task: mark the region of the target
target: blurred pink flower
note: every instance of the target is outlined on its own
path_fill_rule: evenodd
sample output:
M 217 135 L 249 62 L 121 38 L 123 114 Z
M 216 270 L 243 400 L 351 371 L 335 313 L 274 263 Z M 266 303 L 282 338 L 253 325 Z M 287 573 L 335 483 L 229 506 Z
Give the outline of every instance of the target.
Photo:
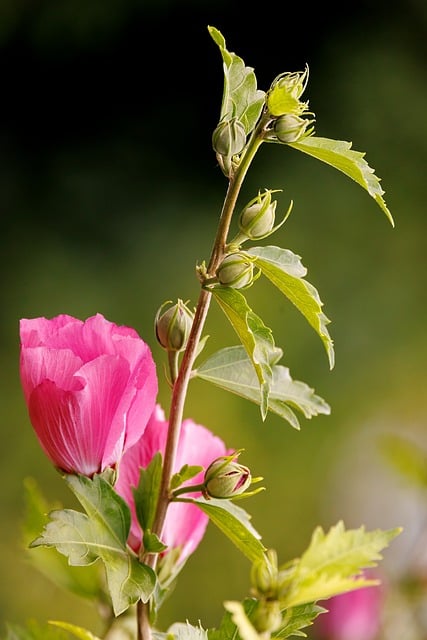
M 383 586 L 369 586 L 335 596 L 320 604 L 329 610 L 317 618 L 315 624 L 319 637 L 323 640 L 374 640 L 379 632 L 380 626 L 383 601 Z
M 164 455 L 168 426 L 163 410 L 158 404 L 141 439 L 125 453 L 121 461 L 115 489 L 129 504 L 132 514 L 132 521 L 129 539 L 130 546 L 137 552 L 141 544 L 142 534 L 136 515 L 132 488 L 138 485 L 141 467 L 146 468 L 158 450 Z M 194 504 L 176 502 L 169 505 L 161 539 L 169 548 L 181 548 L 178 564 L 182 564 L 197 547 L 204 535 L 208 522 L 208 517 Z M 177 473 L 185 464 L 206 467 L 216 458 L 229 453 L 222 440 L 203 426 L 187 418 L 182 424 L 174 469 Z M 195 485 L 203 482 L 203 470 L 197 475 L 186 484 Z M 201 493 L 190 493 L 190 497 L 198 497 Z
M 124 452 L 141 437 L 155 405 L 158 388 L 156 370 L 150 349 L 133 329 L 109 322 L 100 313 L 83 321 L 64 314 L 51 319 L 41 318 L 20 320 L 20 335 L 21 341 L 20 364 L 21 381 L 31 421 L 43 449 L 55 466 L 67 473 L 79 473 L 89 476 L 117 463 Z

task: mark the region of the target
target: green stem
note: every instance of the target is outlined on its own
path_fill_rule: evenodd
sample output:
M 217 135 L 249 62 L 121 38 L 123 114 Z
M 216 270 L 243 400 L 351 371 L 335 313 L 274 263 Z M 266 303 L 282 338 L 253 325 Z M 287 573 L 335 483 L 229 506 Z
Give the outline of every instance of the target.
M 169 426 L 164 458 L 161 483 L 156 515 L 151 531 L 161 538 L 164 523 L 170 499 L 169 488 L 175 462 L 188 387 L 192 369 L 197 353 L 199 343 L 206 320 L 212 295 L 208 289 L 202 288 L 199 297 L 187 346 L 182 359 L 178 374 L 173 386 L 169 417 Z M 230 178 L 226 195 L 224 201 L 207 271 L 206 278 L 212 278 L 224 255 L 231 220 L 242 185 L 250 165 L 262 141 L 262 132 L 265 122 L 262 118 L 253 132 L 244 151 L 241 156 L 239 164 Z M 151 631 L 149 621 L 149 603 L 140 603 L 138 605 L 138 640 L 151 640 Z M 144 557 L 144 562 L 153 569 L 156 567 L 157 555 L 151 554 Z

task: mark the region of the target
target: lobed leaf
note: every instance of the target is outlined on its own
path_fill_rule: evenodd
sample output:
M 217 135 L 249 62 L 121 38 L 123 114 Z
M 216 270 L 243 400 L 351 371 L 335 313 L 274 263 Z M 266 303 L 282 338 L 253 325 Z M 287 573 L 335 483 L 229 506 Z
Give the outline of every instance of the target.
M 282 626 L 274 632 L 274 638 L 287 638 L 291 636 L 307 637 L 307 634 L 301 631 L 301 629 L 311 626 L 316 618 L 322 613 L 326 612 L 326 609 L 313 603 L 308 603 L 308 604 L 292 607 L 283 612 Z
M 293 303 L 319 335 L 327 352 L 330 368 L 334 367 L 334 355 L 333 342 L 326 327 L 331 322 L 322 311 L 323 304 L 315 287 L 303 279 L 307 271 L 300 261 L 300 258 L 288 250 L 273 246 L 254 247 L 247 251 L 250 256 L 255 258 L 255 264 L 268 279 Z
M 151 568 L 139 562 L 136 556 L 126 545 L 130 527 L 130 511 L 126 503 L 102 477 L 95 475 L 92 480 L 84 476 L 70 475 L 65 477 L 68 485 L 86 511 L 87 514 L 68 509 L 53 511 L 42 535 L 31 543 L 32 547 L 40 546 L 55 547 L 59 552 L 68 557 L 69 564 L 75 566 L 89 565 L 101 559 L 105 567 L 108 586 L 115 615 L 119 615 L 140 599 L 147 601 L 154 590 L 156 578 Z
M 243 347 L 239 346 L 234 346 L 222 349 L 214 354 L 205 361 L 193 372 L 194 376 L 203 379 L 260 405 L 261 399 L 259 384 L 254 368 Z M 289 369 L 275 363 L 271 368 L 272 373 L 268 403 L 268 409 L 288 421 L 292 427 L 299 429 L 300 425 L 297 417 L 292 409 L 296 408 L 308 419 L 319 414 L 330 414 L 330 406 L 308 386 L 302 382 L 293 380 L 290 375 Z
M 364 568 L 376 566 L 378 560 L 382 558 L 380 553 L 401 530 L 400 528 L 386 531 L 380 530 L 366 532 L 363 526 L 355 530 L 346 530 L 341 521 L 325 534 L 321 527 L 317 527 L 314 532 L 309 546 L 300 559 L 293 562 L 292 568 L 289 572 L 289 581 L 281 603 L 285 608 L 313 602 L 329 598 L 335 595 L 363 587 L 377 585 L 377 580 L 364 578 L 362 572 Z
M 257 82 L 253 68 L 247 67 L 241 58 L 234 53 L 228 51 L 224 37 L 215 27 L 209 26 L 208 30 L 212 38 L 219 48 L 223 59 L 224 77 L 224 84 L 220 121 L 227 121 L 236 117 L 244 126 L 247 135 L 253 130 L 258 120 L 265 102 L 265 92 L 257 89 Z
M 350 142 L 330 139 L 321 137 L 311 136 L 303 138 L 299 141 L 292 143 L 287 143 L 292 147 L 328 164 L 348 176 L 365 189 L 376 202 L 386 215 L 394 228 L 394 220 L 383 198 L 384 191 L 380 185 L 380 180 L 375 174 L 374 170 L 368 164 L 364 158 L 366 154 L 351 149 L 352 143 Z

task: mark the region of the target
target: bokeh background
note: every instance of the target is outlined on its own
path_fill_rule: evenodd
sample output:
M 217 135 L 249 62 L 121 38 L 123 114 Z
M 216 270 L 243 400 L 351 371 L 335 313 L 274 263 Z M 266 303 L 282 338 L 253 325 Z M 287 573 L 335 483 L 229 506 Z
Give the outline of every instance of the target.
M 378 439 L 382 433 L 399 433 L 427 448 L 426 338 L 427 226 L 426 216 L 427 106 L 426 60 L 427 8 L 424 0 L 380 0 L 376 2 L 254 5 L 226 0 L 54 0 L 0 0 L 0 59 L 1 77 L 0 160 L 1 272 L 0 343 L 1 469 L 0 634 L 6 621 L 62 619 L 99 631 L 99 618 L 88 604 L 60 591 L 31 567 L 21 544 L 24 478 L 34 478 L 48 498 L 70 502 L 59 477 L 41 453 L 27 416 L 18 379 L 19 318 L 67 313 L 83 319 L 99 311 L 116 323 L 134 326 L 149 344 L 159 365 L 162 405 L 167 406 L 169 391 L 162 375 L 164 356 L 153 336 L 153 317 L 164 300 L 180 298 L 195 303 L 199 292 L 194 265 L 208 258 L 226 185 L 211 149 L 211 135 L 219 116 L 223 79 L 220 52 L 207 33 L 207 24 L 221 30 L 229 48 L 255 69 L 259 87 L 266 90 L 278 73 L 311 68 L 306 97 L 317 117 L 316 132 L 321 136 L 352 141 L 381 179 L 386 201 L 396 220 L 395 230 L 366 192 L 332 168 L 279 145 L 263 145 L 242 193 L 241 206 L 262 188 L 284 189 L 278 200 L 284 211 L 292 197 L 295 210 L 273 242 L 300 255 L 322 299 L 336 348 L 336 366 L 331 373 L 320 340 L 297 312 L 271 288 L 254 285 L 247 296 L 254 309 L 273 330 L 293 377 L 305 381 L 332 405 L 332 415 L 303 420 L 299 433 L 272 414 L 262 423 L 256 406 L 199 381 L 192 384 L 185 414 L 215 431 L 231 446 L 246 449 L 241 460 L 265 479 L 266 491 L 245 504 L 266 545 L 277 549 L 281 562 L 299 555 L 306 547 L 316 524 L 328 528 L 342 518 L 348 527 L 404 527 L 404 531 L 385 554 L 384 566 L 392 577 L 405 570 L 425 515 L 425 496 L 396 475 L 379 452 Z M 214 627 L 223 615 L 222 601 L 246 596 L 249 584 L 249 563 L 211 526 L 197 553 L 189 560 L 172 598 L 162 609 L 159 624 L 164 628 L 177 619 Z M 235 343 L 234 335 L 214 306 L 207 326 L 212 349 Z

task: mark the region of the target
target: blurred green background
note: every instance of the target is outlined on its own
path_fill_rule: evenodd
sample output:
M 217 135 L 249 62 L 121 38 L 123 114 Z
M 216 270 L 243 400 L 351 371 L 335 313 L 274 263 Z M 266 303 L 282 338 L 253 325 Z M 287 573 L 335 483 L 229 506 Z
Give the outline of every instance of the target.
M 1 459 L 0 630 L 6 621 L 62 619 L 99 631 L 98 617 L 88 604 L 59 591 L 29 565 L 21 545 L 24 478 L 34 477 L 48 498 L 70 502 L 60 479 L 42 454 L 29 422 L 19 383 L 19 318 L 65 313 L 84 318 L 99 312 L 116 323 L 134 326 L 151 347 L 159 367 L 161 403 L 167 408 L 168 390 L 162 374 L 164 357 L 153 336 L 153 318 L 160 303 L 179 297 L 195 304 L 199 290 L 194 266 L 209 256 L 226 184 L 211 149 L 211 135 L 219 116 L 223 80 L 220 53 L 208 34 L 207 24 L 221 30 L 229 47 L 255 69 L 259 87 L 266 90 L 278 73 L 311 68 L 306 96 L 317 118 L 316 135 L 352 141 L 381 179 L 386 201 L 396 220 L 395 230 L 368 194 L 342 174 L 291 149 L 274 145 L 262 146 L 243 191 L 241 206 L 263 188 L 283 189 L 278 205 L 285 211 L 292 197 L 295 209 L 273 242 L 300 255 L 325 305 L 336 350 L 336 366 L 331 373 L 320 340 L 294 309 L 271 288 L 256 285 L 247 293 L 251 305 L 273 331 L 294 379 L 304 380 L 332 405 L 332 415 L 302 421 L 299 433 L 271 414 L 263 424 L 256 406 L 201 382 L 192 382 L 185 415 L 211 428 L 231 446 L 245 449 L 241 461 L 263 478 L 267 490 L 244 505 L 267 546 L 276 547 L 282 562 L 302 553 L 316 524 L 327 528 L 342 518 L 348 527 L 405 527 L 404 533 L 384 555 L 389 572 L 400 572 L 424 514 L 423 497 L 416 496 L 386 466 L 378 450 L 378 435 L 385 431 L 406 434 L 427 448 L 426 340 L 427 284 L 426 218 L 427 106 L 426 60 L 427 6 L 423 0 L 306 5 L 283 3 L 249 7 L 244 2 L 179 0 L 62 0 L 37 2 L 0 0 L 0 58 L 2 91 L 0 128 L 1 286 Z M 214 627 L 222 615 L 222 600 L 242 598 L 249 588 L 248 562 L 211 526 L 198 551 L 188 562 L 172 599 L 161 610 L 160 625 L 182 620 Z M 233 333 L 214 306 L 208 319 L 209 349 L 236 343 Z

